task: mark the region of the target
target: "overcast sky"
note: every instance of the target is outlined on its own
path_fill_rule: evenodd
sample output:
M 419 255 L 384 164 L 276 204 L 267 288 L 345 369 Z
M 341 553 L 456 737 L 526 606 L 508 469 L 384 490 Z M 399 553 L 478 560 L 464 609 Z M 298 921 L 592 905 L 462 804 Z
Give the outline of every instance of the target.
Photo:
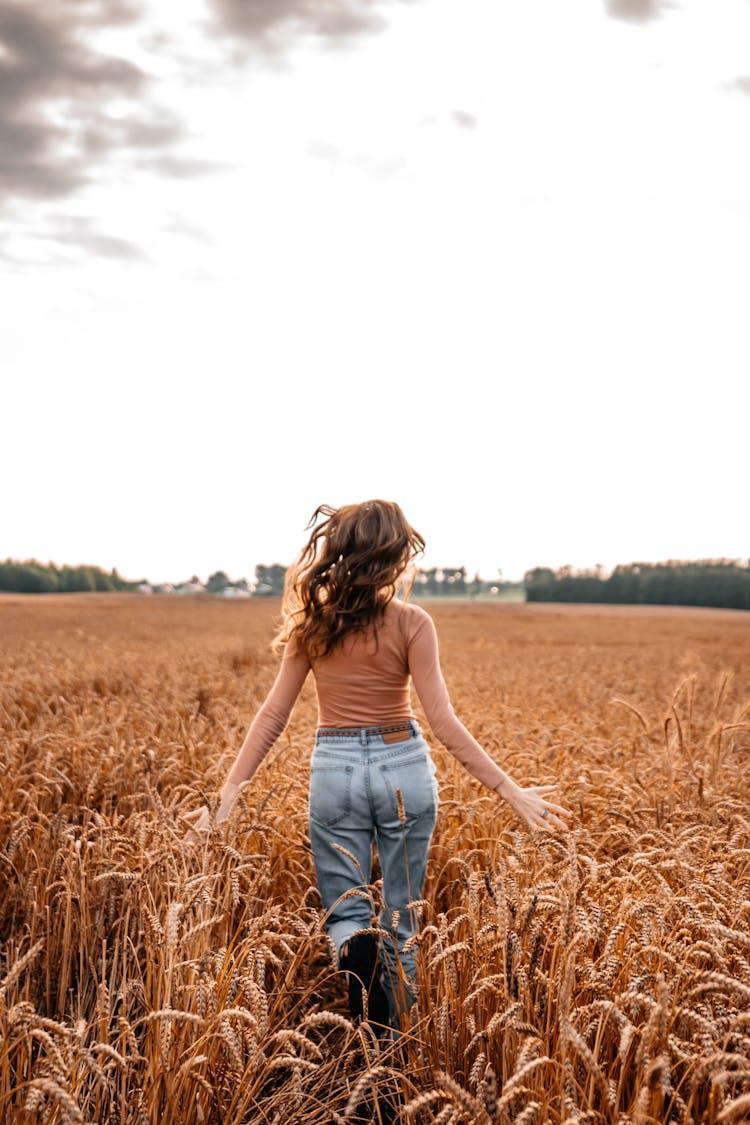
M 257 562 L 291 561 L 313 508 L 379 496 L 398 500 L 428 542 L 426 565 L 459 565 L 516 579 L 531 565 L 587 565 L 672 558 L 747 557 L 750 258 L 750 2 L 746 0 L 108 0 L 0 0 L 0 505 L 0 557 L 93 563 L 157 581 L 225 570 L 250 577 Z

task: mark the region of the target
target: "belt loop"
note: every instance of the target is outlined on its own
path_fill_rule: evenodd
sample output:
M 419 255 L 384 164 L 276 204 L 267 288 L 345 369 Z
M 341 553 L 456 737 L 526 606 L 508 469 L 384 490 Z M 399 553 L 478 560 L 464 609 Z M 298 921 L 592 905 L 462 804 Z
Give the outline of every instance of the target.
M 363 747 L 367 747 L 367 734 L 366 729 L 362 728 L 360 731 L 360 742 Z

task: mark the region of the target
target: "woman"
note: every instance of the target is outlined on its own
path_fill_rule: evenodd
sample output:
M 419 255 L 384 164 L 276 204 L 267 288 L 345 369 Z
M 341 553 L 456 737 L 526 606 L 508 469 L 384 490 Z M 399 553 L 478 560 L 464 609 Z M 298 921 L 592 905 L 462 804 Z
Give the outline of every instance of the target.
M 411 904 L 422 896 L 428 850 L 437 814 L 437 789 L 430 751 L 411 712 L 410 677 L 433 733 L 474 777 L 505 799 L 530 828 L 564 828 L 565 809 L 547 800 L 550 785 L 521 789 L 482 749 L 454 714 L 440 668 L 437 639 L 432 619 L 422 608 L 393 597 L 411 562 L 424 548 L 423 538 L 409 525 L 397 503 L 375 500 L 340 508 L 318 507 L 310 522 L 312 534 L 286 579 L 282 624 L 274 645 L 284 653 L 277 679 L 251 725 L 223 787 L 215 821 L 227 820 L 242 783 L 250 779 L 284 728 L 309 671 L 314 671 L 320 720 L 311 762 L 309 827 L 318 885 L 326 912 L 326 926 L 342 969 L 348 970 L 350 1006 L 355 1017 L 362 1015 L 365 985 L 370 1020 L 395 1027 L 414 1001 L 415 955 L 409 941 L 417 927 Z M 379 936 L 372 932 L 373 908 L 370 892 L 373 841 L 377 846 L 383 881 L 383 900 Z M 187 815 L 195 821 L 190 834 L 206 828 L 210 817 L 205 807 Z

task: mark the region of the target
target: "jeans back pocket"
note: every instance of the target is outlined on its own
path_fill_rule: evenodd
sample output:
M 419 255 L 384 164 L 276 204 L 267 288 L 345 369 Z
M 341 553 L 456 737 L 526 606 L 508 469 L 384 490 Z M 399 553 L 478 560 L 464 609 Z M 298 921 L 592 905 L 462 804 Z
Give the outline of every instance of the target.
M 311 818 L 321 825 L 331 827 L 343 819 L 351 812 L 351 797 L 353 765 L 344 763 L 323 765 L 312 763 L 310 773 L 309 808 Z
M 399 816 L 398 799 L 399 790 L 407 820 L 435 813 L 437 808 L 437 787 L 434 764 L 428 753 L 423 752 L 393 759 L 379 764 L 396 815 Z

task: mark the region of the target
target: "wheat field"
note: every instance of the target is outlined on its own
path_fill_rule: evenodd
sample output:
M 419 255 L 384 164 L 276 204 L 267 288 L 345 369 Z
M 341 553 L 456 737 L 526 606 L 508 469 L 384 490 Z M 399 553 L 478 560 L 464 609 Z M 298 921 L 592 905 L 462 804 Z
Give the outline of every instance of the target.
M 576 814 L 569 837 L 531 837 L 502 801 L 482 789 L 432 738 L 442 797 L 418 931 L 420 996 L 409 1030 L 395 1043 L 349 1022 L 344 977 L 334 970 L 325 937 L 307 835 L 308 762 L 316 715 L 311 683 L 227 827 L 189 846 L 179 816 L 214 796 L 276 669 L 269 647 L 279 603 L 108 595 L 0 599 L 0 1118 L 7 1122 L 260 1123 L 402 1122 L 407 1123 L 739 1122 L 750 1118 L 750 615 L 721 611 L 433 603 L 445 674 L 457 712 L 488 751 L 522 784 L 559 781 L 558 799 Z

